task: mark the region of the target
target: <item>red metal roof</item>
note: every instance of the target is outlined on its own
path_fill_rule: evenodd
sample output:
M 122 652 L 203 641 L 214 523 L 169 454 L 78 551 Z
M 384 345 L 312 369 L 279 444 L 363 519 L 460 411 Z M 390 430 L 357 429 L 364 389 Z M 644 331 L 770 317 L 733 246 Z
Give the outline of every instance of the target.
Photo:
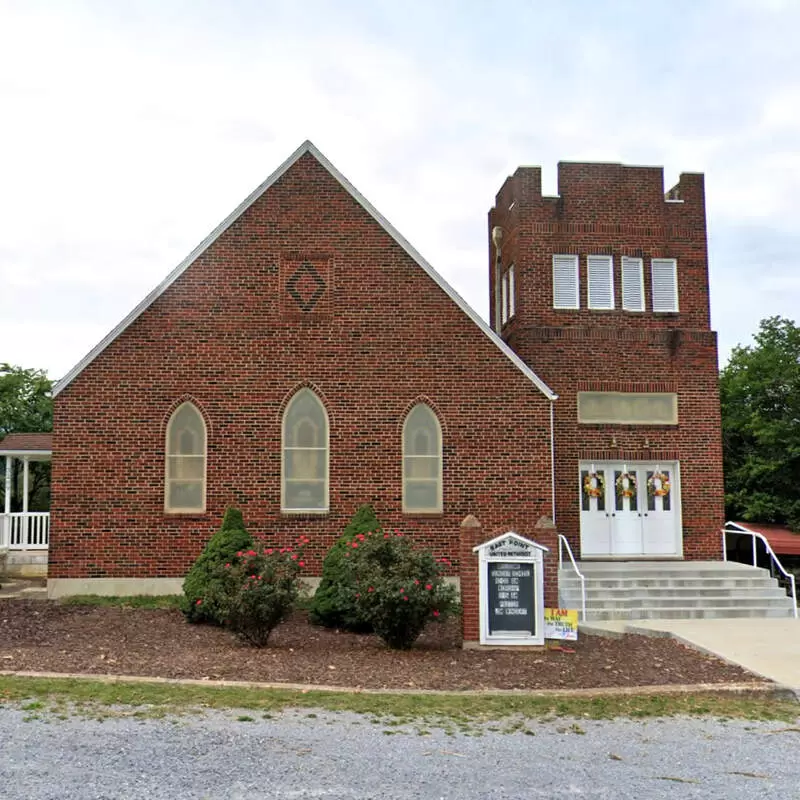
M 52 452 L 52 434 L 48 433 L 10 433 L 0 443 L 0 452 L 4 451 L 29 452 L 39 451 Z
M 775 553 L 779 555 L 800 555 L 800 533 L 794 533 L 784 526 L 766 523 L 737 522 L 736 524 L 762 534 L 769 542 Z

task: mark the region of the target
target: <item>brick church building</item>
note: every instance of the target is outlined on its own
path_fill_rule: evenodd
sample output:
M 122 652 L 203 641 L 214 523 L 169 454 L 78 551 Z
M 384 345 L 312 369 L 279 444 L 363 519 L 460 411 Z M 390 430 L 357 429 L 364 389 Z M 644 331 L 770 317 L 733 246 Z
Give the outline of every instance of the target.
M 402 530 L 438 554 L 457 559 L 462 520 L 477 517 L 484 540 L 511 529 L 548 547 L 546 601 L 555 605 L 559 533 L 582 559 L 718 559 L 723 507 L 716 336 L 710 329 L 703 177 L 690 173 L 664 195 L 662 169 L 611 164 L 559 164 L 557 197 L 542 197 L 540 168 L 521 168 L 502 185 L 489 216 L 490 322 L 489 326 L 315 147 L 307 141 L 58 384 L 55 391 L 49 589 L 51 596 L 83 592 L 124 594 L 174 591 L 231 503 L 241 508 L 251 531 L 284 543 L 308 534 L 310 572 L 318 575 L 324 555 L 359 505 L 371 501 L 384 525 Z

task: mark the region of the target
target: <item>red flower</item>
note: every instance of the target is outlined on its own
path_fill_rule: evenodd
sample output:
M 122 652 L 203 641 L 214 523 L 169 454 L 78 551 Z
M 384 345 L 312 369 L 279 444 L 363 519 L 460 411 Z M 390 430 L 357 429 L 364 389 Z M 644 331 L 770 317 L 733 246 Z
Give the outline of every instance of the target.
M 405 593 L 405 589 L 403 588 L 401 588 L 400 591 L 401 594 L 404 594 Z
M 384 536 L 385 539 L 388 539 L 390 535 L 387 533 L 385 533 Z
M 359 534 L 355 537 L 361 541 L 364 541 L 365 539 L 365 538 L 364 534 Z
M 352 542 L 351 546 L 353 547 L 351 548 L 356 548 L 358 547 L 358 543 L 356 542 Z
M 242 551 L 238 551 L 236 555 L 238 556 L 236 557 L 241 557 L 242 555 Z
M 305 566 L 305 562 L 303 561 L 299 561 L 299 565 L 300 567 L 304 567 Z
M 247 555 L 252 557 L 257 555 L 255 551 L 253 550 L 248 550 L 247 553 Z
M 425 589 L 430 591 L 431 589 L 432 591 L 432 585 L 430 584 L 426 584 Z
M 360 598 L 361 594 L 360 596 L 360 593 L 358 593 L 354 596 L 357 598 Z
M 408 601 L 408 596 L 403 596 L 403 600 L 405 601 Z
M 434 617 L 438 617 L 440 614 L 441 613 L 437 610 L 435 610 L 432 612 Z
M 370 586 L 368 589 L 369 594 L 370 593 L 374 592 L 374 588 Z
M 417 579 L 414 580 L 415 585 L 419 585 L 420 583 L 421 582 Z
M 202 599 L 198 599 L 196 602 L 197 607 L 198 606 L 202 604 Z
M 272 555 L 273 553 L 273 548 L 270 548 L 265 551 L 267 555 Z
M 297 560 L 298 556 L 295 554 L 294 553 L 291 557 L 292 560 Z
M 226 563 L 225 566 L 225 568 L 230 568 L 230 563 Z

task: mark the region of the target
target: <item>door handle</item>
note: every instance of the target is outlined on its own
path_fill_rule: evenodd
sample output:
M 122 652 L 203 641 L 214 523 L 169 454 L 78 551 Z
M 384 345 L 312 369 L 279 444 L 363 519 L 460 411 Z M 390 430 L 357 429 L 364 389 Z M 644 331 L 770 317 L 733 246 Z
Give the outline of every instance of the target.
M 615 514 L 615 512 L 610 515 L 613 517 L 617 516 Z
M 646 511 L 644 514 L 645 518 L 646 516 L 647 518 L 648 514 Z

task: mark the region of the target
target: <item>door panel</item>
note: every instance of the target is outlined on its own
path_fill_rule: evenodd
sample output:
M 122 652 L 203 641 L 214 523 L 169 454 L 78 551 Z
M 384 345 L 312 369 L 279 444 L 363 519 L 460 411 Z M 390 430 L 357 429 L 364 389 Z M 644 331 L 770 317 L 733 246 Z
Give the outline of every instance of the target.
M 637 478 L 635 470 L 629 468 L 627 473 L 623 472 L 623 465 L 615 465 L 612 471 L 613 482 L 612 486 L 614 501 L 611 526 L 611 551 L 613 555 L 641 555 L 643 551 L 642 528 L 642 520 L 641 513 L 638 509 L 638 494 L 641 482 Z M 625 474 L 630 474 L 632 478 L 622 478 Z
M 611 517 L 608 509 L 609 477 L 608 471 L 601 465 L 594 465 L 594 471 L 601 478 L 602 486 L 597 486 L 597 480 L 591 477 L 591 466 L 581 465 L 579 486 L 580 509 L 581 552 L 583 556 L 610 554 Z
M 677 548 L 675 503 L 674 498 L 675 485 L 673 468 L 657 466 L 646 470 L 645 490 L 646 494 L 646 510 L 643 516 L 644 552 L 650 555 L 666 555 L 676 554 Z

